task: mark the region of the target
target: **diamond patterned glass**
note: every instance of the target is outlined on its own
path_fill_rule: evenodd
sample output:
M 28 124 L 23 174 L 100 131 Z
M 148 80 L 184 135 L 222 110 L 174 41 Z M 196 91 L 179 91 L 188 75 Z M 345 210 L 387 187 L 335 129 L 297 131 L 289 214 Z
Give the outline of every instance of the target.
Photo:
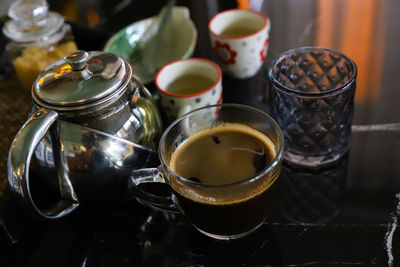
M 270 94 L 272 115 L 282 129 L 285 139 L 285 160 L 293 164 L 312 167 L 317 167 L 334 162 L 347 152 L 351 129 L 354 106 L 355 83 L 357 70 L 355 64 L 351 59 L 339 52 L 325 48 L 315 47 L 301 47 L 284 52 L 273 63 L 269 71 L 269 78 L 271 82 Z

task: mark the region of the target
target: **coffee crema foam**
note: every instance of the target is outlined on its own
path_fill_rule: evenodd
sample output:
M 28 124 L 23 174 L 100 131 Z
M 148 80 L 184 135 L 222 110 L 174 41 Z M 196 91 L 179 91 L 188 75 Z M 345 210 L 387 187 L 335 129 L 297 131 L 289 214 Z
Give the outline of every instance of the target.
M 181 181 L 173 179 L 170 180 L 171 185 L 174 190 L 181 195 L 194 201 L 214 205 L 226 205 L 244 202 L 261 194 L 273 184 L 279 175 L 280 168 L 276 168 L 262 177 L 258 177 L 256 181 L 248 181 L 262 174 L 270 165 L 275 158 L 277 153 L 275 146 L 268 136 L 257 130 L 245 124 L 233 123 L 222 123 L 212 128 L 200 131 L 189 138 L 177 148 L 177 150 L 172 154 L 170 162 L 170 168 L 179 175 L 193 181 L 204 183 L 197 186 L 188 185 Z M 226 138 L 228 142 L 227 148 L 233 140 L 237 143 L 241 143 L 252 148 L 262 148 L 264 154 L 259 157 L 257 151 L 252 151 L 246 147 L 238 147 L 234 146 L 233 152 L 230 151 L 228 156 L 232 157 L 232 153 L 237 153 L 236 158 L 241 159 L 245 161 L 242 165 L 244 169 L 248 169 L 243 172 L 245 176 L 232 178 L 230 177 L 214 178 L 219 180 L 219 183 L 212 183 L 203 177 L 186 177 L 179 169 L 179 164 L 183 161 L 189 159 L 194 154 L 193 150 L 189 153 L 185 150 L 199 147 L 203 148 L 212 145 L 208 148 L 213 152 L 208 151 L 210 158 L 215 158 L 218 153 L 222 153 L 220 147 L 224 142 Z M 216 165 L 218 167 L 208 165 L 206 156 L 201 162 L 195 162 L 196 168 L 203 169 L 208 173 L 217 172 L 225 173 L 223 167 Z M 235 169 L 240 162 L 235 161 L 230 163 L 232 170 L 228 170 L 227 173 L 232 172 L 234 176 L 241 169 Z M 261 160 L 261 170 L 249 165 L 255 165 L 254 162 L 257 157 Z M 252 162 L 248 162 L 253 155 Z M 230 184 L 238 183 L 238 185 L 230 185 Z M 215 144 L 210 141 L 212 139 Z M 266 162 L 262 162 L 263 158 Z M 207 155 L 207 151 L 204 152 Z M 198 180 L 190 179 L 194 178 Z

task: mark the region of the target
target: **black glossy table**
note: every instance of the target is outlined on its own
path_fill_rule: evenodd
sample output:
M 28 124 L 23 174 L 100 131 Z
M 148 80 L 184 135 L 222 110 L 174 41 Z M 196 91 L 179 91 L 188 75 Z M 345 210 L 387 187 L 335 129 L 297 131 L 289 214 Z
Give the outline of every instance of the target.
M 83 209 L 64 219 L 56 221 L 46 221 L 30 216 L 9 203 L 6 190 L 2 191 L 0 226 L 0 266 L 241 266 L 349 266 L 358 265 L 395 266 L 400 265 L 400 235 L 399 231 L 400 205 L 400 77 L 398 73 L 400 38 L 400 2 L 396 0 L 381 1 L 377 0 L 361 1 L 308 0 L 286 1 L 250 1 L 252 7 L 268 15 L 272 23 L 270 46 L 265 67 L 252 79 L 238 80 L 223 76 L 224 101 L 247 104 L 269 112 L 269 87 L 266 77 L 266 70 L 273 58 L 288 49 L 301 46 L 316 45 L 337 49 L 351 57 L 358 66 L 356 105 L 353 123 L 354 127 L 349 153 L 333 166 L 317 170 L 295 168 L 285 165 L 278 182 L 278 192 L 271 215 L 260 229 L 248 237 L 234 242 L 216 242 L 200 234 L 180 215 L 171 215 L 155 212 L 131 199 L 112 209 Z M 14 73 L 4 66 L 0 84 L 0 148 L 1 158 L 0 185 L 4 183 L 6 176 L 5 161 L 12 138 L 25 119 L 30 107 L 29 95 L 20 88 Z M 208 19 L 218 11 L 236 5 L 233 1 L 210 1 L 181 1 L 189 8 L 199 33 L 195 56 L 211 58 L 207 27 Z M 88 28 L 80 23 L 73 23 L 79 48 L 90 50 L 99 49 L 115 26 L 132 21 L 128 9 L 135 13 L 134 1 L 119 15 L 108 15 L 97 29 Z M 148 87 L 154 92 L 154 84 Z

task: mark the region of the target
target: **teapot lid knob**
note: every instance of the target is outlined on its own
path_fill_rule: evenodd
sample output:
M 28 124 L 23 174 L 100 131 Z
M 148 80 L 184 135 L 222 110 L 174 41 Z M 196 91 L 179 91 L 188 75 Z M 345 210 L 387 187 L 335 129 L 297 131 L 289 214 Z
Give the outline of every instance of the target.
M 64 57 L 64 59 L 72 69 L 72 70 L 77 71 L 78 71 L 82 70 L 86 68 L 86 61 L 87 61 L 89 56 L 88 52 L 81 50 L 77 50 L 69 53 Z

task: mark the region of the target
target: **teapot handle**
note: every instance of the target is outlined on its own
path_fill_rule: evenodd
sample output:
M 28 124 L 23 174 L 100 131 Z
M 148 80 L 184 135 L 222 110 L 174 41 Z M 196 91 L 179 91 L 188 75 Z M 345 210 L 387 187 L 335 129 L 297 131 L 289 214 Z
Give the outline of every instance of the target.
M 67 187 L 65 184 L 69 181 L 59 181 L 63 183 L 61 192 L 63 199 L 57 203 L 54 207 L 48 210 L 41 210 L 35 203 L 32 197 L 29 182 L 29 172 L 32 155 L 35 149 L 47 132 L 53 123 L 57 120 L 58 114 L 55 112 L 42 108 L 34 113 L 21 128 L 16 135 L 13 141 L 9 152 L 7 165 L 8 173 L 8 182 L 11 189 L 15 192 L 37 212 L 42 216 L 49 219 L 54 219 L 59 218 L 68 214 L 77 208 L 80 204 L 76 201 L 76 197 L 70 183 Z

